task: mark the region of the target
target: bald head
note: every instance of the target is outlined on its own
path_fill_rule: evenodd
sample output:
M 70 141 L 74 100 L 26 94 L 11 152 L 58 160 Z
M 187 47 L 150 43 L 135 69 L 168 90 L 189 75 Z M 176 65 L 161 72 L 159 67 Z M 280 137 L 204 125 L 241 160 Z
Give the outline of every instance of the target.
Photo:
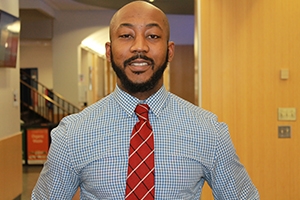
M 170 34 L 170 29 L 168 20 L 164 12 L 155 6 L 145 1 L 134 1 L 132 2 L 127 4 L 118 10 L 114 15 L 111 20 L 110 25 L 110 38 L 112 41 L 112 33 L 120 26 L 122 26 L 122 24 L 127 24 L 140 25 L 142 24 L 135 24 L 137 19 L 139 19 L 139 23 L 147 23 L 151 23 L 151 19 L 153 21 L 152 23 L 157 25 L 165 32 L 167 39 L 168 40 L 169 40 Z
M 110 42 L 105 43 L 106 51 L 106 57 L 112 66 L 117 75 L 117 84 L 121 89 L 134 96 L 140 99 L 145 99 L 147 98 L 159 90 L 163 84 L 163 74 L 168 64 L 173 59 L 175 46 L 173 41 L 169 41 L 170 30 L 169 29 L 169 24 L 166 15 L 158 8 L 144 1 L 134 1 L 119 9 L 112 18 L 110 25 Z

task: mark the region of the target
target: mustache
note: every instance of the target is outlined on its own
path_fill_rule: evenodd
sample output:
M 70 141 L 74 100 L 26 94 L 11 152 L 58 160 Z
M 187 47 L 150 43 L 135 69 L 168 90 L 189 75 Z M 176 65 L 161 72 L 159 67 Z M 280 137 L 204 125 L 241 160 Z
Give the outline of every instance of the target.
M 152 66 L 154 65 L 154 60 L 140 53 L 137 54 L 124 61 L 124 67 L 126 67 L 130 63 L 135 60 L 140 58 L 141 59 L 148 61 L 149 61 Z

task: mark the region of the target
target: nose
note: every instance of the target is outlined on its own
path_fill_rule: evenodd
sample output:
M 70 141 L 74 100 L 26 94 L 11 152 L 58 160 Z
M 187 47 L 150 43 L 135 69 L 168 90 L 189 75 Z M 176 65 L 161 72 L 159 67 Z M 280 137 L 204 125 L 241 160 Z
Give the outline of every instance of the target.
M 140 35 L 138 36 L 136 36 L 133 41 L 131 48 L 130 47 L 131 52 L 136 53 L 147 53 L 149 50 L 149 48 L 146 38 Z

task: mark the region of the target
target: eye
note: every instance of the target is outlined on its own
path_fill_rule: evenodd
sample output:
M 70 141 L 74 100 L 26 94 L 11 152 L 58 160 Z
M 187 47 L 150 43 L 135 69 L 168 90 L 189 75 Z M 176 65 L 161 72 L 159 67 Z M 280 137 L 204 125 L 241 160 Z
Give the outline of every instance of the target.
M 149 37 L 147 38 L 152 39 L 159 39 L 160 37 L 160 36 L 152 34 L 147 36 Z
M 132 38 L 132 35 L 128 34 L 122 34 L 124 35 L 120 35 L 119 38 L 125 38 L 123 39 Z

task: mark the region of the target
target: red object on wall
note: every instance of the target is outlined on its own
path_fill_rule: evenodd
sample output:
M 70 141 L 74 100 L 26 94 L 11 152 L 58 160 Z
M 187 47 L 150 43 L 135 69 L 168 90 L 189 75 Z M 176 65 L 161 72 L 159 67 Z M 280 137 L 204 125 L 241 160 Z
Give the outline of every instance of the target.
M 48 128 L 37 128 L 33 129 L 27 129 L 27 163 L 30 164 L 42 164 L 46 161 L 48 153 L 49 147 L 49 132 Z

